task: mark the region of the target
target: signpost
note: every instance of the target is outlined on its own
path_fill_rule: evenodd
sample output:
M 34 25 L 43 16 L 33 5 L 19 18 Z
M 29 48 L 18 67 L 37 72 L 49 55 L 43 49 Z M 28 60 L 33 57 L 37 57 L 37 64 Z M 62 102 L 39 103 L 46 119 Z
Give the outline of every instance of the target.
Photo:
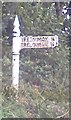
M 20 32 L 19 25 L 20 27 L 19 23 L 18 16 L 16 15 L 14 23 L 14 28 L 13 33 L 14 31 L 13 36 L 14 36 L 13 39 L 13 45 L 12 54 L 13 56 L 12 61 L 13 59 L 12 63 L 13 67 L 12 68 L 12 76 L 13 80 L 12 84 L 15 89 L 18 90 L 19 84 L 19 54 L 21 53 L 19 53 L 21 49 L 26 48 L 53 48 L 57 46 L 58 46 L 58 36 L 57 35 L 53 36 L 20 36 Z
M 13 41 L 12 54 L 13 55 L 12 62 L 12 79 L 13 79 L 12 83 L 13 87 L 17 89 L 18 91 L 19 79 L 19 55 L 21 40 L 20 36 L 19 23 L 18 19 L 17 15 L 16 15 L 14 23 L 14 28 L 13 32 L 15 32 L 13 34 L 14 38 L 13 36 Z
M 25 36 L 21 37 L 21 41 L 22 39 L 21 44 L 21 49 L 26 48 L 55 48 L 53 47 L 58 46 L 58 36 L 56 35 L 54 36 Z

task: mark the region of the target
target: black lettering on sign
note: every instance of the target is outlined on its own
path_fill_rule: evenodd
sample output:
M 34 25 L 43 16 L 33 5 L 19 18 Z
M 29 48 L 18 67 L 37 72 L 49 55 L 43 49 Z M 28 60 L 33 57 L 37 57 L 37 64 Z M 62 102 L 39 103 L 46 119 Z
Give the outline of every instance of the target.
M 33 43 L 35 40 L 35 38 L 33 38 Z
M 24 43 L 24 46 L 26 46 L 26 43 Z
M 29 43 L 27 43 L 27 47 L 29 47 Z
M 24 41 L 26 41 L 26 37 L 24 37 Z
M 34 43 L 33 42 L 32 47 L 36 47 L 36 43 Z
M 54 37 L 51 37 L 51 40 L 54 41 L 55 40 Z
M 26 40 L 27 40 L 28 43 L 29 41 L 29 37 L 28 36 Z
M 21 37 L 22 42 L 23 44 L 23 37 Z
M 44 42 L 42 40 L 41 45 L 42 48 L 44 46 Z
M 40 41 L 42 39 L 39 37 L 38 36 L 37 41 Z
M 41 47 L 41 43 L 37 43 L 36 47 L 37 45 L 37 47 Z

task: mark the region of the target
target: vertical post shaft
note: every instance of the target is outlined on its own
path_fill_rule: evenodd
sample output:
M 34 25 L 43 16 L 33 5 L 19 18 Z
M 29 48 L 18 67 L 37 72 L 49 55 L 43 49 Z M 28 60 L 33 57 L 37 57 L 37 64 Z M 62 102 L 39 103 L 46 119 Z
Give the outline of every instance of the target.
M 12 85 L 18 92 L 19 84 L 19 53 L 21 45 L 20 31 L 19 27 L 19 23 L 17 15 L 16 16 L 14 23 L 14 28 L 13 32 L 14 30 L 13 36 L 14 34 L 13 41 L 12 54 L 13 55 L 12 60 L 12 76 L 13 82 L 12 80 Z

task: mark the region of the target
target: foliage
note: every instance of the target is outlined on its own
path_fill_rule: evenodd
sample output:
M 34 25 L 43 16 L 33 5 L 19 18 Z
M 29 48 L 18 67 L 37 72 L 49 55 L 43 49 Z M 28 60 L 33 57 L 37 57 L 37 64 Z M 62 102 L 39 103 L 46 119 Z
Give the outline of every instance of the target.
M 26 118 L 55 118 L 63 114 L 69 110 L 69 59 L 69 54 L 68 35 L 68 31 L 63 31 L 63 27 L 67 27 L 68 26 L 64 26 L 64 20 L 66 16 L 62 15 L 58 17 L 57 18 L 55 7 L 55 3 L 47 4 L 49 3 L 40 2 L 36 2 L 33 4 L 32 2 L 28 3 L 24 2 L 20 3 L 3 3 L 3 11 L 2 15 L 3 19 L 3 47 L 2 45 L 3 53 L 2 52 L 3 59 L 3 109 L 3 117 L 8 118 L 14 118 L 16 117 L 21 118 L 19 117 Z M 12 48 L 13 47 L 8 44 L 12 42 L 13 41 L 10 41 L 12 38 L 13 20 L 14 21 L 15 14 L 18 14 L 21 26 L 20 27 L 21 31 L 21 35 L 54 35 L 58 35 L 60 41 L 59 46 L 53 49 L 24 49 L 20 51 L 20 82 L 18 94 L 19 94 L 18 98 L 15 97 L 16 92 L 12 86 L 11 87 L 12 79 L 12 65 L 11 67 L 12 59 L 12 53 L 11 55 Z M 69 23 L 68 19 L 67 21 L 67 25 Z M 9 30 L 11 30 L 10 32 L 9 34 Z M 66 116 L 64 117 L 68 117 L 70 116 Z M 12 20 L 12 25 L 11 23 Z

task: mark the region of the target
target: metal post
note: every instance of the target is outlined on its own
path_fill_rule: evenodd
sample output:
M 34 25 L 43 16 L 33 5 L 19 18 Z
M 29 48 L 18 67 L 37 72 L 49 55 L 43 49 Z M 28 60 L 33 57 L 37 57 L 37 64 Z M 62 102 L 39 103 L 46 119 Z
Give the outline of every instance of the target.
M 20 33 L 19 25 L 20 27 L 19 23 L 18 16 L 16 15 L 14 23 L 14 28 L 13 33 L 14 31 L 13 36 L 13 42 L 12 55 L 13 55 L 12 62 L 12 66 L 13 64 L 12 69 L 12 77 L 13 81 L 12 82 L 12 86 L 17 90 L 18 90 L 19 84 L 19 54 L 21 42 Z

